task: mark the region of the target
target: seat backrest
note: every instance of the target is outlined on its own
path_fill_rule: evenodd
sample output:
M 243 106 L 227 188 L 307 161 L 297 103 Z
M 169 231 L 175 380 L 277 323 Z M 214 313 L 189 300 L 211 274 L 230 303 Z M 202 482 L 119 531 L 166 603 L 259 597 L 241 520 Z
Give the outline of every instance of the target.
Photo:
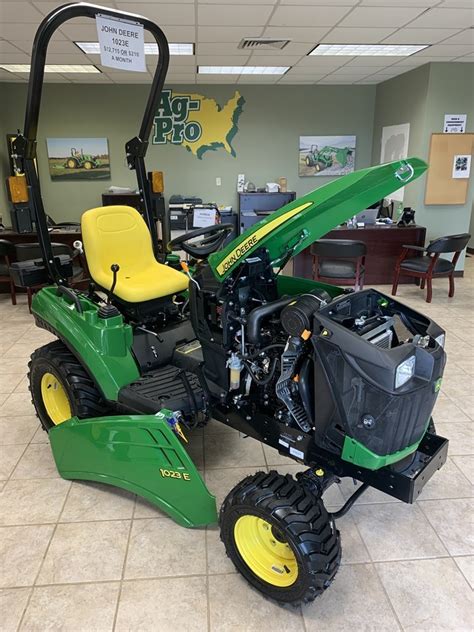
M 365 243 L 360 241 L 350 240 L 322 239 L 314 242 L 311 247 L 311 254 L 321 257 L 334 258 L 355 258 L 363 256 L 367 253 L 367 247 Z
M 471 235 L 466 233 L 465 234 L 461 234 L 441 237 L 433 241 L 428 245 L 427 250 L 428 253 L 443 253 L 460 252 L 468 245 Z
M 90 273 L 93 279 L 104 288 L 110 285 L 111 273 L 110 268 L 112 264 L 118 264 L 120 268 L 120 275 L 124 277 L 135 272 L 143 269 L 156 261 L 153 251 L 151 237 L 145 222 L 138 211 L 131 207 L 123 205 L 115 205 L 95 208 L 87 211 L 82 215 L 81 224 L 84 249 Z
M 31 243 L 25 243 L 15 244 L 15 253 L 17 261 L 28 261 L 34 259 L 42 259 L 42 254 L 40 244 L 36 241 Z M 72 256 L 73 253 L 71 248 L 67 244 L 57 243 L 51 243 L 54 256 L 65 255 Z

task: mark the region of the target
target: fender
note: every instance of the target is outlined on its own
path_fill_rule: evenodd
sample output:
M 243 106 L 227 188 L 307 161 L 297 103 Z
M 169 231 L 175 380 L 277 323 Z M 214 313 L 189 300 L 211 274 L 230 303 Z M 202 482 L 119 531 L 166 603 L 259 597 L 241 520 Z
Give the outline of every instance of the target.
M 166 420 L 172 417 L 172 411 L 163 410 L 155 415 L 140 415 L 94 418 L 79 420 L 75 417 L 52 428 L 49 433 L 50 442 L 58 471 L 63 478 L 94 481 L 120 487 L 145 499 L 166 513 L 179 524 L 186 527 L 200 527 L 217 522 L 216 500 L 207 488 L 185 448 Z

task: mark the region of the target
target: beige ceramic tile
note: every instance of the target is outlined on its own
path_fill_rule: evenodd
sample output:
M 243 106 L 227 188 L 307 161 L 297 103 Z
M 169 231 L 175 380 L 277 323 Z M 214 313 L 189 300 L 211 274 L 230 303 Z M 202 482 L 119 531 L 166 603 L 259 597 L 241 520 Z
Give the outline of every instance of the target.
M 384 563 L 376 564 L 377 570 L 398 617 L 404 629 L 412 631 L 420 630 L 431 632 L 444 630 L 472 632 L 474 621 L 473 617 L 474 607 L 471 588 L 451 558 Z
M 401 503 L 391 503 L 389 504 L 359 505 L 353 508 L 350 515 L 355 521 L 363 540 L 366 545 L 372 560 L 376 561 L 447 556 L 447 551 L 418 506 Z
M 448 423 L 463 422 L 469 421 L 469 417 L 459 408 L 453 400 L 446 398 L 437 400 L 433 414 L 433 418 L 436 425 L 439 423 Z
M 119 583 L 101 583 L 97 584 L 89 584 L 35 587 L 22 622 L 21 630 L 32 632 L 54 631 L 61 632 L 105 632 L 113 629 L 113 624 L 119 590 Z
M 0 525 L 18 525 L 56 522 L 59 516 L 71 483 L 61 479 L 41 480 L 10 480 L 5 486 L 0 495 Z
M 31 443 L 27 448 L 14 471 L 12 475 L 13 479 L 55 478 L 59 478 L 59 474 L 57 470 L 49 443 L 47 444 L 35 444 Z
M 360 565 L 341 567 L 332 584 L 326 591 L 311 604 L 302 608 L 306 632 L 320 632 L 369 631 L 378 632 L 399 631 L 399 626 L 373 566 L 364 564 Z
M 384 503 L 401 502 L 395 498 L 372 487 L 368 487 L 356 501 L 355 505 L 360 505 L 380 503 Z M 346 501 L 358 488 L 361 484 L 360 482 L 354 483 L 353 479 L 346 477 L 342 479 L 342 480 L 339 486 L 341 493 Z
M 21 374 L 11 374 L 3 373 L 2 369 L 2 373 L 0 375 L 0 394 L 9 394 L 13 392 L 18 385 L 23 379 Z M 0 365 L 3 369 L 2 360 L 0 358 Z
M 1 362 L 2 374 L 21 374 L 22 377 L 26 375 L 28 369 L 27 366 L 27 358 L 8 358 L 2 357 Z M 3 334 L 0 330 L 0 336 Z
M 4 357 L 6 358 L 10 357 L 25 358 L 29 359 L 31 355 L 38 346 L 34 343 L 28 343 L 22 342 L 22 338 L 21 338 L 16 342 L 5 352 Z
M 0 628 L 1 632 L 16 632 L 27 603 L 32 588 L 12 588 L 10 589 L 0 589 L 0 615 L 1 619 Z
M 371 561 L 368 551 L 361 537 L 354 521 L 352 517 L 349 513 L 336 521 L 336 528 L 340 531 L 342 550 L 342 564 L 350 564 L 367 562 Z
M 110 521 L 105 522 L 70 523 L 58 525 L 38 577 L 37 584 L 56 584 L 116 580 L 120 579 L 124 561 L 130 525 L 129 521 Z
M 474 556 L 469 556 L 455 557 L 454 560 L 474 591 Z
M 215 495 L 218 508 L 219 508 L 225 498 L 234 486 L 246 477 L 254 474 L 258 471 L 265 471 L 265 467 L 259 468 L 234 468 L 224 469 L 206 470 L 205 481 L 211 493 Z
M 284 608 L 262 597 L 260 593 L 255 590 L 238 574 L 230 574 L 228 575 L 210 575 L 209 580 L 210 627 L 211 632 L 234 632 L 238 630 L 245 630 L 245 632 L 255 632 L 271 628 L 272 632 L 303 632 L 304 629 L 300 609 Z
M 49 446 L 49 442 L 48 433 L 44 430 L 39 421 L 39 419 L 37 419 L 38 425 L 38 427 L 31 441 L 32 444 L 37 444 L 39 443 L 48 444 Z
M 419 501 L 420 507 L 451 555 L 469 555 L 474 554 L 474 531 L 473 527 L 474 507 L 474 499 L 451 499 L 449 500 L 425 501 Z
M 127 581 L 123 583 L 115 630 L 117 632 L 145 631 L 156 632 L 205 632 L 207 628 L 207 610 L 206 581 L 205 577 L 156 579 L 143 581 Z
M 465 395 L 463 396 L 457 396 L 454 400 L 455 404 L 460 408 L 462 412 L 466 414 L 470 419 L 474 420 L 474 397 L 469 395 Z M 473 352 L 474 356 L 474 350 Z
M 131 579 L 176 576 L 184 576 L 192 574 L 205 574 L 206 570 L 205 539 L 205 529 L 189 529 L 176 525 L 171 520 L 155 519 L 141 519 L 133 521 L 125 570 L 125 579 Z
M 466 422 L 462 423 L 440 423 L 436 424 L 437 433 L 442 436 L 449 439 L 449 452 L 450 456 L 465 455 L 474 453 L 474 425 L 470 422 Z
M 419 497 L 419 500 L 439 499 L 448 498 L 459 498 L 470 497 L 474 495 L 474 487 L 470 482 L 459 470 L 451 458 L 448 457 L 447 461 L 441 469 L 436 472 L 424 487 Z M 462 457 L 452 457 L 456 459 Z
M 210 419 L 204 428 L 204 432 L 205 436 L 213 434 L 218 434 L 223 432 L 228 433 L 236 433 L 237 431 L 233 428 L 223 423 L 213 419 Z
M 452 457 L 452 460 L 455 464 L 461 471 L 468 480 L 474 485 L 474 455 L 466 455 L 464 456 L 458 456 Z
M 206 470 L 209 469 L 231 467 L 248 467 L 253 466 L 257 468 L 266 466 L 261 443 L 249 437 L 245 438 L 235 433 L 221 433 L 208 436 L 205 441 L 205 464 Z
M 94 521 L 105 520 L 132 519 L 135 500 L 135 496 L 128 492 L 119 488 L 108 485 L 102 485 L 97 483 L 81 482 L 77 481 L 72 484 L 70 492 L 61 515 L 60 522 Z
M 14 393 L 23 393 L 28 394 L 30 393 L 29 386 L 29 380 L 27 376 L 25 376 L 20 382 L 15 389 Z
M 274 448 L 267 445 L 262 444 L 267 465 L 271 468 L 281 465 L 286 465 L 296 463 L 286 456 L 281 454 Z
M 137 496 L 136 499 L 134 518 L 168 518 L 168 515 L 157 507 L 141 497 Z
M 15 444 L 17 445 L 4 446 L 0 446 L 0 480 L 9 478 L 21 456 L 27 447 L 27 445 Z
M 30 397 L 22 393 L 11 393 L 0 408 L 0 417 L 7 417 L 11 418 L 17 415 L 34 415 L 35 411 L 31 401 Z
M 53 525 L 37 525 L 31 526 L 0 527 L 0 587 L 28 586 L 33 584 L 54 529 Z
M 0 417 L 0 445 L 23 444 L 30 442 L 38 428 L 39 421 L 35 416 L 31 415 L 25 416 Z
M 207 527 L 206 539 L 207 541 L 207 568 L 209 574 L 233 573 L 237 572 L 235 567 L 226 554 L 224 545 L 220 538 L 220 531 L 217 526 Z

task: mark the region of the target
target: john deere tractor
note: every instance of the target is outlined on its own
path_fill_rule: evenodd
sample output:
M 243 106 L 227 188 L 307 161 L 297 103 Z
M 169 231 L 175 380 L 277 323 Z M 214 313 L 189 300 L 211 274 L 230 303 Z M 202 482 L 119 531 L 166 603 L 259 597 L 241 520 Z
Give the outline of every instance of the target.
M 305 160 L 307 167 L 314 167 L 317 172 L 321 171 L 330 167 L 337 163 L 343 168 L 347 165 L 349 158 L 353 154 L 353 150 L 348 147 L 340 148 L 328 146 L 325 146 L 320 150 L 317 145 L 312 145 L 310 151 L 307 155 Z
M 29 383 L 35 410 L 49 438 L 57 467 L 63 478 L 95 481 L 119 487 L 146 499 L 185 527 L 202 527 L 219 521 L 224 551 L 249 584 L 277 602 L 297 605 L 311 601 L 331 585 L 342 558 L 338 521 L 368 487 L 373 487 L 401 501 L 413 504 L 431 477 L 446 462 L 448 441 L 436 433 L 431 417 L 445 368 L 444 331 L 430 318 L 375 289 L 352 292 L 336 286 L 283 274 L 286 263 L 338 224 L 424 174 L 428 165 L 416 157 L 363 169 L 334 180 L 279 209 L 224 246 L 232 225 L 220 224 L 195 229 L 159 244 L 144 158 L 170 60 L 166 35 L 153 21 L 109 8 L 80 3 L 57 7 L 40 25 L 33 48 L 24 131 L 15 138 L 13 150 L 24 164 L 36 218 L 43 261 L 11 263 L 16 283 L 28 287 L 50 282 L 36 293 L 31 307 L 37 325 L 58 338 L 33 352 L 29 366 Z M 53 33 L 71 18 L 95 18 L 97 14 L 143 25 L 158 44 L 158 62 L 138 135 L 125 144 L 128 168 L 135 171 L 143 203 L 143 217 L 136 209 L 118 204 L 86 210 L 81 219 L 84 252 L 92 280 L 86 292 L 69 286 L 73 262 L 53 252 L 34 159 L 47 44 Z M 289 474 L 261 471 L 247 477 L 230 490 L 220 510 L 186 448 L 185 436 L 212 419 L 226 427 L 235 429 L 307 468 L 294 478 Z M 325 508 L 323 493 L 346 476 L 362 483 L 337 512 Z M 183 250 L 192 258 L 175 270 L 167 253 Z M 323 149 L 334 158 L 344 162 L 350 150 Z M 216 447 L 223 465 L 227 456 L 222 445 Z
M 93 156 L 89 154 L 84 154 L 82 147 L 79 151 L 75 147 L 71 147 L 71 156 L 67 158 L 64 167 L 70 169 L 85 168 L 83 169 L 89 170 L 94 169 L 100 166 L 99 156 Z

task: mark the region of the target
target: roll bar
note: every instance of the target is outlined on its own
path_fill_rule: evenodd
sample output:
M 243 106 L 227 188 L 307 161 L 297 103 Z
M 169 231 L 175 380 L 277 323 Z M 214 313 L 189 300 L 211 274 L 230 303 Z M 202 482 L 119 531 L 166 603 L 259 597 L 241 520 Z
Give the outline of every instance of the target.
M 153 22 L 142 16 L 92 4 L 80 2 L 61 6 L 51 12 L 41 23 L 36 33 L 33 44 L 26 109 L 23 133 L 18 135 L 13 144 L 13 152 L 23 165 L 36 218 L 38 238 L 49 275 L 58 285 L 67 285 L 67 280 L 62 277 L 55 264 L 38 177 L 35 166 L 37 134 L 47 50 L 49 42 L 53 34 L 64 22 L 77 17 L 88 17 L 94 19 L 97 14 L 137 22 L 152 34 L 158 46 L 158 61 L 138 135 L 129 140 L 125 145 L 128 168 L 136 171 L 139 190 L 143 200 L 145 220 L 150 231 L 154 252 L 158 255 L 158 242 L 144 160 L 148 146 L 148 141 L 169 65 L 169 49 L 167 40 L 162 30 Z

